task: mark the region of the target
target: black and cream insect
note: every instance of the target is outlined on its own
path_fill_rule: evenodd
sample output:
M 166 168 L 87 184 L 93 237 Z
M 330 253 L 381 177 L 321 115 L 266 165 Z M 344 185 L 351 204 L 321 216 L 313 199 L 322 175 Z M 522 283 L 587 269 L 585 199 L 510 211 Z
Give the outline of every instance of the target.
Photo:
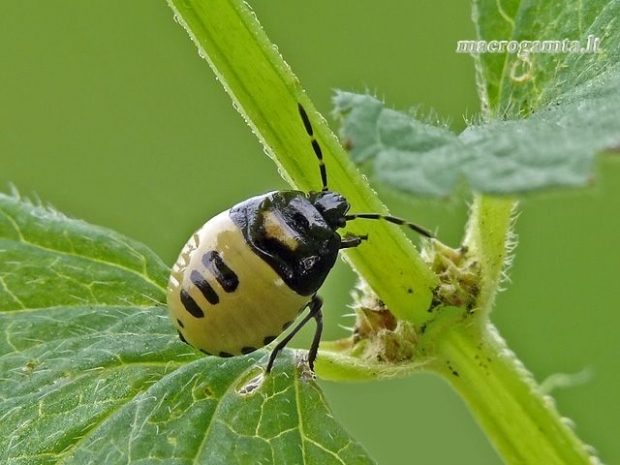
M 340 249 L 359 246 L 366 236 L 340 236 L 337 231 L 355 218 L 378 219 L 410 227 L 424 236 L 432 237 L 427 230 L 399 218 L 372 213 L 347 215 L 350 205 L 342 195 L 328 189 L 327 174 L 320 145 L 316 139 L 306 111 L 299 105 L 299 114 L 319 163 L 322 185 L 321 191 L 305 193 L 300 191 L 276 191 L 248 199 L 217 215 L 202 226 L 187 242 L 172 270 L 169 282 L 167 297 L 170 314 L 182 340 L 207 354 L 226 357 L 250 353 L 270 343 L 288 328 L 307 307 L 309 311 L 297 324 L 272 350 L 266 369 L 270 371 L 277 355 L 300 329 L 312 318 L 316 321 L 316 329 L 308 356 L 309 367 L 313 369 L 322 332 L 322 301 L 317 292 L 334 265 Z

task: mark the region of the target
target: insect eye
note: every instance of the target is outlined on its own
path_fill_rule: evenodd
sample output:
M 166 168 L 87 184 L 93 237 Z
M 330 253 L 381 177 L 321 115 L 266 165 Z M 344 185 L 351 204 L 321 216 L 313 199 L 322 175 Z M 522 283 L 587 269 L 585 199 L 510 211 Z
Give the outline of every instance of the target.
M 292 218 L 294 225 L 304 230 L 308 230 L 310 226 L 309 220 L 306 217 L 306 216 L 299 212 L 295 212 Z

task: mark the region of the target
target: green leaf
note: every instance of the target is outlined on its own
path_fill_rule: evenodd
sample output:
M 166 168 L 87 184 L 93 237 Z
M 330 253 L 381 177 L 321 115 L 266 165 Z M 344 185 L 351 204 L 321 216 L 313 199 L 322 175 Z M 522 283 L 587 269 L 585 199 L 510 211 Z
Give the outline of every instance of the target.
M 521 2 L 518 9 L 513 1 L 504 6 L 501 25 L 497 24 L 497 2 L 480 1 L 476 7 L 481 35 L 485 40 L 545 40 L 571 38 L 586 44 L 588 36 L 601 38 L 602 51 L 598 53 L 560 54 L 531 53 L 526 56 L 515 54 L 481 54 L 476 56 L 483 106 L 490 118 L 487 122 L 473 124 L 457 136 L 444 127 L 437 127 L 388 108 L 371 96 L 340 92 L 335 95 L 335 111 L 343 120 L 341 135 L 347 142 L 353 159 L 359 163 L 370 163 L 378 180 L 397 189 L 422 195 L 445 196 L 463 179 L 478 193 L 508 194 L 558 186 L 584 186 L 593 178 L 594 155 L 620 146 L 620 29 L 612 26 L 620 15 L 620 1 L 610 2 L 598 12 L 589 1 L 579 13 L 557 3 Z
M 163 303 L 169 269 L 146 247 L 115 232 L 66 217 L 53 210 L 0 193 L 0 462 L 10 464 L 157 463 L 176 464 L 203 463 L 329 463 L 372 463 L 362 448 L 333 419 L 317 385 L 298 366 L 296 352 L 287 350 L 278 358 L 274 374 L 245 396 L 241 389 L 261 372 L 269 352 L 262 350 L 249 356 L 224 359 L 201 356 L 178 340 Z
M 1 195 L 0 244 L 1 287 L 0 308 L 4 311 L 29 310 L 54 306 L 99 305 L 151 305 L 164 301 L 164 290 L 168 272 L 167 267 L 144 246 L 104 228 L 97 228 L 77 220 L 70 220 L 55 210 L 20 202 L 18 198 Z
M 616 147 L 620 142 L 620 69 L 617 65 L 608 72 L 532 115 L 527 120 L 498 121 L 470 127 L 458 137 L 450 131 L 423 123 L 410 116 L 385 108 L 379 101 L 368 95 L 359 95 L 341 92 L 335 98 L 336 111 L 344 115 L 342 137 L 349 141 L 353 159 L 360 163 L 372 159 L 376 179 L 400 190 L 424 195 L 445 196 L 453 190 L 461 178 L 465 178 L 473 190 L 486 193 L 507 194 L 557 186 L 583 186 L 591 180 L 595 154 Z
M 525 59 L 516 53 L 487 53 L 474 55 L 480 85 L 479 89 L 484 113 L 486 118 L 524 117 L 555 102 L 561 104 L 564 98 L 578 97 L 584 90 L 587 98 L 594 97 L 596 85 L 608 86 L 604 83 L 597 84 L 597 77 L 616 69 L 608 75 L 608 79 L 617 80 L 620 55 L 620 29 L 616 26 L 620 13 L 620 0 L 592 0 L 576 3 L 568 1 L 550 2 L 508 0 L 500 3 L 494 0 L 474 0 L 473 16 L 479 39 L 488 40 L 501 40 L 578 41 L 581 46 L 586 46 L 589 36 L 601 39 L 599 53 L 532 53 Z

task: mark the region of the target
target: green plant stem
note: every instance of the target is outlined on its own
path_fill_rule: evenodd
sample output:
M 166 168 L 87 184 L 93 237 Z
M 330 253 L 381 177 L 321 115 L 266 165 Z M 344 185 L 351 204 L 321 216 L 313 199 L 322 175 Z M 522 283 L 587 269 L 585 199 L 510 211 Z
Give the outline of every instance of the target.
M 278 166 L 281 173 L 294 187 L 307 191 L 321 188 L 317 161 L 298 113 L 298 103 L 303 105 L 313 125 L 315 136 L 323 149 L 330 188 L 341 193 L 351 204 L 353 212 L 373 212 L 384 213 L 388 210 L 381 202 L 350 160 L 338 141 L 303 90 L 298 80 L 264 32 L 255 16 L 242 0 L 168 0 L 179 22 L 184 26 L 199 49 L 199 54 L 206 59 L 232 99 L 236 109 L 241 113 Z M 362 250 L 346 250 L 346 258 L 356 270 L 384 300 L 394 314 L 401 318 L 420 323 L 429 317 L 427 311 L 437 279 L 408 239 L 399 228 L 384 222 L 359 220 L 347 226 L 345 233 L 368 234 L 369 238 Z M 390 279 L 385 279 L 385 272 L 390 269 Z
M 464 243 L 479 261 L 481 269 L 480 291 L 477 300 L 476 324 L 469 325 L 457 324 L 445 326 L 440 336 L 435 339 L 435 354 L 441 362 L 434 365 L 450 382 L 466 401 L 480 424 L 506 463 L 574 464 L 590 462 L 590 458 L 584 445 L 562 419 L 554 406 L 551 397 L 545 397 L 528 371 L 509 349 L 488 318 L 500 284 L 513 241 L 511 229 L 512 218 L 517 202 L 513 199 L 477 195 L 472 206 Z
M 487 315 L 490 311 L 501 281 L 503 271 L 509 258 L 507 256 L 513 243 L 511 228 L 512 215 L 517 203 L 514 199 L 507 197 L 490 197 L 476 194 L 471 210 L 464 241 L 464 245 L 469 248 L 472 255 L 476 256 L 480 262 L 481 272 L 481 286 L 477 300 L 477 308 Z
M 443 333 L 436 346 L 438 360 L 443 360 L 440 369 L 466 402 L 491 441 L 506 463 L 551 464 L 590 464 L 590 457 L 584 445 L 557 412 L 552 399 L 543 395 L 527 370 L 509 349 L 490 322 L 481 327 L 456 325 Z

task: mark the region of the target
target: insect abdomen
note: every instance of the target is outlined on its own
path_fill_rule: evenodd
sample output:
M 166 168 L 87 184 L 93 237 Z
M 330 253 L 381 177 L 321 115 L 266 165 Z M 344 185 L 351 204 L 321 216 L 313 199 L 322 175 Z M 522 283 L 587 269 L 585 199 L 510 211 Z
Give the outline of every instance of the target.
M 181 253 L 173 268 L 168 287 L 168 304 L 172 318 L 182 339 L 191 345 L 209 354 L 224 356 L 248 353 L 267 344 L 277 337 L 308 303 L 309 297 L 300 295 L 288 287 L 273 269 L 251 250 L 237 226 L 231 221 L 227 210 L 213 218 L 194 234 Z

